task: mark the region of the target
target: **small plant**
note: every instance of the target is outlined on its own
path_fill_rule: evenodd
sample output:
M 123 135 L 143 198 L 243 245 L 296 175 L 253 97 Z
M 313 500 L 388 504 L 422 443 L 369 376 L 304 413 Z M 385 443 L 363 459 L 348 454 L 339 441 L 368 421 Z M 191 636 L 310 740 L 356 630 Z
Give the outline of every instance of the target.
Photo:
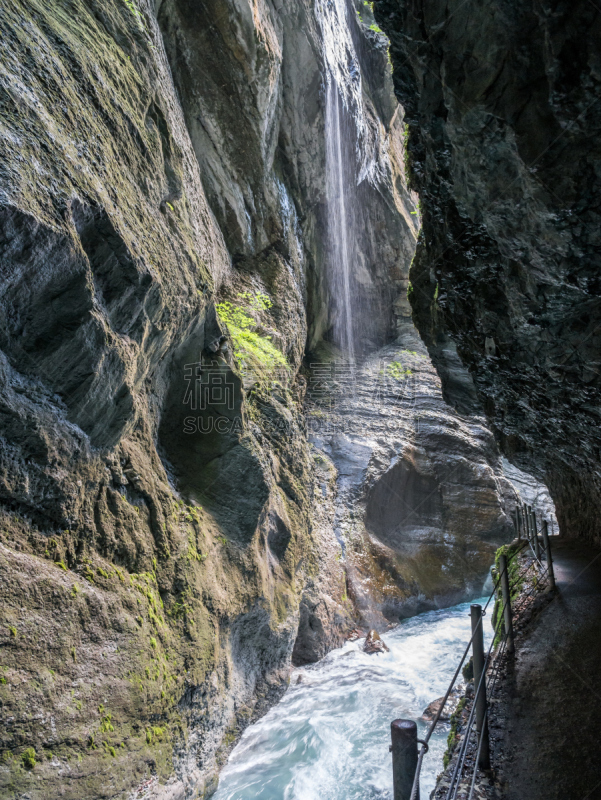
M 146 732 L 146 742 L 148 745 L 152 744 L 152 731 L 149 729 L 147 729 Z
M 76 663 L 77 661 L 77 659 L 76 648 L 73 646 L 70 651 L 73 662 Z
M 106 753 L 110 755 L 111 757 L 115 758 L 116 756 L 116 752 L 115 748 L 111 744 L 106 741 L 103 741 L 103 745 Z
M 114 731 L 114 727 L 112 723 L 112 713 L 108 713 L 102 717 L 100 728 L 100 733 L 105 733 Z
M 15 626 L 9 626 L 10 635 L 12 638 L 16 638 L 18 634 L 17 629 Z
M 151 636 L 150 641 L 150 646 L 154 649 L 158 648 L 157 647 L 157 642 L 155 638 Z
M 56 566 L 60 567 L 62 570 L 67 571 L 69 570 L 63 560 L 58 560 L 60 561 L 55 562 Z
M 402 363 L 397 361 L 394 361 L 387 365 L 386 370 L 386 375 L 391 378 L 395 380 L 403 380 L 408 376 L 412 375 L 412 370 L 404 367 Z
M 80 700 L 78 700 L 75 704 L 76 709 L 79 711 L 81 710 L 82 706 L 82 701 Z
M 77 583 L 74 583 L 72 588 L 71 595 L 73 598 L 77 597 L 77 596 L 80 591 L 80 589 Z
M 23 753 L 21 757 L 23 765 L 27 770 L 31 770 L 35 767 L 36 763 L 36 753 L 34 747 L 28 747 Z

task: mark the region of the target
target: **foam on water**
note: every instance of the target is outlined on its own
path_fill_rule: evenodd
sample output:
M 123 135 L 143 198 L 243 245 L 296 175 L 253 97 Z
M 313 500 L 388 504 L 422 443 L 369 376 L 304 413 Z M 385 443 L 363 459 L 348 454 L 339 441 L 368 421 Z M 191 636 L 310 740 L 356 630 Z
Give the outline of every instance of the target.
M 246 730 L 223 771 L 215 800 L 392 800 L 391 756 L 388 751 L 391 721 L 396 718 L 416 719 L 420 737 L 425 733 L 428 725 L 419 718 L 426 706 L 444 693 L 471 634 L 468 603 L 447 609 L 423 614 L 405 621 L 383 638 L 390 648 L 387 654 L 366 655 L 361 649 L 363 641 L 348 643 L 315 665 L 294 671 L 290 687 L 279 704 L 270 710 L 264 718 Z M 428 797 L 441 766 L 449 727 L 441 726 L 430 742 L 430 750 L 424 761 L 421 784 L 421 797 Z M 485 640 L 491 642 L 490 626 L 485 625 Z

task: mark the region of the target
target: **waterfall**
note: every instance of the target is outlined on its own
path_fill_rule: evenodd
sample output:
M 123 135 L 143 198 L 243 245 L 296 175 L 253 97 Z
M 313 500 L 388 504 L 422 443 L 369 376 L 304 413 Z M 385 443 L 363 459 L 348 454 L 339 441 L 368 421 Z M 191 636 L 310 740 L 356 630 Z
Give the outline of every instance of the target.
M 341 123 L 342 101 L 333 78 L 329 79 L 326 88 L 326 110 L 325 121 L 328 253 L 328 273 L 329 287 L 335 306 L 335 313 L 333 329 L 334 340 L 351 366 L 355 364 L 355 347 L 353 327 L 353 299 L 351 293 L 351 273 L 353 262 L 353 249 L 354 239 L 348 206 L 352 198 L 346 174 L 343 152 L 343 136 Z
M 321 28 L 324 49 L 326 106 L 325 115 L 327 230 L 327 276 L 333 311 L 333 339 L 354 373 L 356 350 L 355 332 L 357 328 L 357 310 L 356 293 L 353 289 L 353 271 L 356 261 L 356 239 L 353 224 L 357 182 L 357 144 L 363 116 L 361 74 L 349 27 L 347 0 L 317 0 L 315 10 Z

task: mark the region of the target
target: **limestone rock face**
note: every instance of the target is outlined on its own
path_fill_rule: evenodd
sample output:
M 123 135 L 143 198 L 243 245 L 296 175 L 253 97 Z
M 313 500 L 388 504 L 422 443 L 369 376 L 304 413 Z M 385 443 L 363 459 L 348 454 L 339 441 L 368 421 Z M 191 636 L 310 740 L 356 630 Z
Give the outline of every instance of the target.
M 263 277 L 234 274 L 225 240 L 205 196 L 199 169 L 152 8 L 137 2 L 76 0 L 66 3 L 8 2 L 0 9 L 2 108 L 0 175 L 0 420 L 0 531 L 1 797 L 124 797 L 153 777 L 159 797 L 189 797 L 211 791 L 218 767 L 240 730 L 284 691 L 296 633 L 304 573 L 314 568 L 316 548 L 309 524 L 312 472 L 299 404 L 303 388 L 295 382 L 307 332 L 298 261 L 276 250 L 263 260 Z M 278 395 L 266 394 L 260 406 L 250 398 L 215 312 L 216 301 L 245 291 L 276 296 L 257 324 L 277 328 L 288 379 Z M 197 394 L 212 369 L 227 393 L 206 403 Z M 23 770 L 26 749 L 35 749 L 35 767 Z
M 323 34 L 313 3 L 196 3 L 136 0 L 9 1 L 0 9 L 2 108 L 0 175 L 0 414 L 1 590 L 0 617 L 0 797 L 127 797 L 138 789 L 169 799 L 211 795 L 219 767 L 244 726 L 267 709 L 285 688 L 291 659 L 313 661 L 338 644 L 356 622 L 332 520 L 333 469 L 309 449 L 303 415 L 304 378 L 299 372 L 308 338 L 316 343 L 332 324 L 324 268 Z M 352 15 L 352 34 L 375 80 L 365 84 L 360 157 L 362 171 L 361 285 L 374 342 L 390 335 L 397 277 L 409 267 L 417 225 L 402 174 L 401 118 L 389 83 L 379 86 L 388 66 L 385 47 Z M 255 375 L 235 354 L 233 330 L 220 321 L 217 306 L 252 315 L 252 342 L 279 354 L 280 376 Z
M 598 8 L 588 3 L 512 2 L 474 6 L 460 2 L 376 0 L 376 19 L 391 39 L 396 94 L 405 109 L 408 126 L 408 156 L 412 185 L 420 195 L 424 226 L 411 274 L 413 316 L 443 381 L 445 397 L 462 405 L 454 374 L 457 353 L 473 377 L 478 396 L 506 456 L 519 467 L 538 476 L 550 486 L 562 531 L 598 539 L 601 535 L 599 497 L 599 347 L 599 172 L 601 160 L 599 98 L 599 43 L 601 21 Z
M 336 499 L 335 529 L 344 549 L 347 563 L 349 591 L 364 625 L 383 629 L 387 624 L 422 611 L 454 604 L 480 595 L 497 547 L 513 538 L 512 513 L 518 496 L 515 485 L 505 476 L 501 457 L 483 416 L 462 416 L 443 401 L 440 381 L 412 324 L 399 320 L 397 341 L 380 349 L 364 360 L 354 377 L 336 374 L 336 361 L 327 365 L 330 381 L 324 389 L 323 366 L 315 366 L 308 388 L 314 404 L 309 412 L 309 430 L 313 442 L 334 462 L 339 474 Z M 525 500 L 542 499 L 546 489 L 524 474 L 518 490 Z
M 375 626 L 464 596 L 481 582 L 494 543 L 507 535 L 506 489 L 492 437 L 479 420 L 468 422 L 443 404 L 435 375 L 407 320 L 408 272 L 418 228 L 417 197 L 406 188 L 402 111 L 394 100 L 385 39 L 372 27 L 369 6 L 349 3 L 345 31 L 328 26 L 329 4 L 307 0 L 152 0 L 6 0 L 0 11 L 0 115 L 0 799 L 133 797 L 138 790 L 164 800 L 211 796 L 220 767 L 243 728 L 275 702 L 287 685 L 290 663 L 310 663 L 340 644 L 358 622 Z M 355 171 L 353 296 L 357 298 L 354 328 L 366 360 L 348 402 L 332 419 L 358 419 L 362 428 L 310 443 L 303 404 L 312 373 L 305 354 L 323 348 L 337 312 L 328 278 L 323 87 L 329 42 L 342 32 L 341 91 L 353 91 L 346 154 Z M 467 405 L 477 403 L 473 386 L 455 354 L 453 373 Z M 408 382 L 407 368 L 412 370 L 413 400 L 398 390 Z

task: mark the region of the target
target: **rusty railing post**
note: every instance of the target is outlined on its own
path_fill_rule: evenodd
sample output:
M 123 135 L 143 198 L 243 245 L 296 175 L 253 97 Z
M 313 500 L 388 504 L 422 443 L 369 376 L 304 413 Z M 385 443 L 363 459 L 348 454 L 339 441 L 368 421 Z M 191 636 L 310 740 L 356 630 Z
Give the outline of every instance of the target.
M 543 537 L 546 551 L 547 569 L 551 589 L 554 589 L 556 585 L 554 573 L 553 563 L 551 549 L 551 545 L 548 530 L 548 525 L 547 520 L 543 520 L 542 525 Z
M 474 701 L 476 705 L 476 727 L 479 746 L 481 741 L 480 753 L 478 765 L 480 769 L 490 770 L 489 734 L 486 714 L 487 706 L 485 670 L 486 666 L 484 652 L 482 614 L 482 607 L 478 604 L 471 604 L 471 623 L 473 638 L 473 654 L 474 686 L 476 694 Z
M 519 511 L 517 504 L 514 511 L 514 524 L 516 535 L 518 542 L 521 538 L 520 524 Z
M 534 547 L 537 559 L 540 561 L 541 557 L 540 542 L 539 542 L 537 525 L 536 514 L 535 510 L 533 508 L 532 513 L 533 535 L 534 543 Z
M 530 511 L 530 506 L 524 506 L 524 519 L 526 534 L 526 538 L 532 546 L 531 528 Z
M 396 719 L 391 724 L 391 733 L 392 743 L 391 747 L 393 776 L 393 800 L 410 800 L 418 759 L 417 724 L 410 720 Z M 419 790 L 416 799 L 419 800 Z
M 514 636 L 512 621 L 512 615 L 507 558 L 505 554 L 499 557 L 499 565 L 502 593 L 505 633 L 507 637 L 507 652 L 512 653 L 515 651 Z

